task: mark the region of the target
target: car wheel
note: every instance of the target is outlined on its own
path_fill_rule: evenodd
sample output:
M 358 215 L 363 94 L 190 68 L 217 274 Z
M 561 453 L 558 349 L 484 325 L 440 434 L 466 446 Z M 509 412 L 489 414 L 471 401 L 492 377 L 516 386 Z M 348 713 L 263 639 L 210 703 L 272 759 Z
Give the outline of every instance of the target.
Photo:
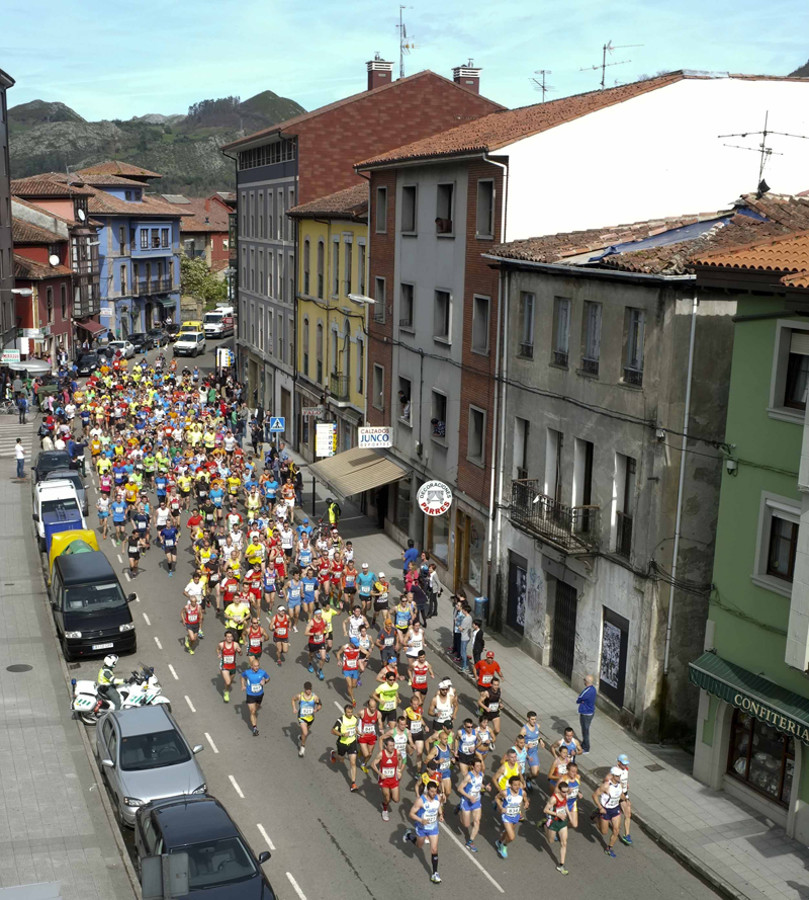
M 73 655 L 67 644 L 66 640 L 62 640 L 62 649 L 63 655 L 65 662 L 73 662 Z

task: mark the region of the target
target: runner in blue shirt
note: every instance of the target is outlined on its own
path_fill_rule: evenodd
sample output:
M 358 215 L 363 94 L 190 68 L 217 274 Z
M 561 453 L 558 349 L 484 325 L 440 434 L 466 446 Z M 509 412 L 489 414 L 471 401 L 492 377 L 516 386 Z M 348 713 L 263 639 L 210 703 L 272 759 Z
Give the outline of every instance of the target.
M 270 682 L 270 675 L 261 667 L 257 656 L 251 656 L 250 668 L 242 673 L 241 678 L 246 695 L 246 700 L 248 707 L 249 717 L 253 735 L 258 737 L 257 719 L 258 711 L 264 697 L 264 685 Z
M 160 473 L 155 476 L 155 483 L 156 493 L 158 500 L 166 497 L 167 491 L 168 480 L 165 474 Z
M 377 578 L 376 574 L 370 571 L 367 563 L 363 563 L 361 572 L 357 577 L 358 598 L 362 605 L 362 612 L 367 615 L 370 611 L 371 603 L 371 593 Z
M 166 556 L 166 562 L 169 576 L 172 577 L 176 568 L 177 552 L 178 530 L 173 524 L 170 523 L 164 527 L 160 533 L 160 541 Z
M 111 505 L 112 519 L 119 542 L 123 542 L 125 538 L 125 527 L 127 512 L 126 503 L 120 499 L 116 499 Z

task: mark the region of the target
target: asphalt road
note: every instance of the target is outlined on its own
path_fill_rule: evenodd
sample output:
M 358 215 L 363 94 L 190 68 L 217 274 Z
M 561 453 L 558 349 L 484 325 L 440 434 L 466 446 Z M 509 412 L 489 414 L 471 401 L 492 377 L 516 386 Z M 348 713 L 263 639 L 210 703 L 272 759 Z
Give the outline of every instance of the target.
M 617 844 L 617 859 L 608 859 L 596 829 L 589 824 L 590 800 L 583 801 L 579 829 L 569 839 L 567 879 L 555 871 L 556 857 L 535 825 L 545 800 L 535 790 L 528 816 L 504 861 L 495 853 L 495 817 L 485 800 L 478 855 L 463 848 L 464 836 L 449 804 L 439 843 L 441 886 L 429 884 L 430 855 L 402 842 L 408 812 L 414 798 L 412 772 L 405 775 L 401 804 L 393 807 L 390 823 L 380 820 L 380 792 L 374 781 L 358 771 L 360 791 L 350 794 L 346 767 L 329 765 L 329 750 L 335 745 L 330 730 L 345 701 L 344 682 L 332 657 L 325 682 L 314 682 L 323 704 L 303 759 L 296 754 L 298 730 L 289 700 L 310 676 L 306 668 L 303 629 L 292 637 L 292 653 L 282 669 L 276 666 L 273 649 L 262 660 L 271 677 L 259 718 L 260 736 L 251 735 L 242 691 L 233 691 L 229 705 L 224 703 L 215 649 L 224 629 L 210 612 L 199 651 L 191 657 L 184 650 L 180 614 L 193 562 L 187 534 L 183 533 L 176 577 L 168 578 L 161 550 L 153 548 L 141 558 L 141 574 L 132 582 L 139 599 L 133 606 L 139 647 L 136 657 L 123 658 L 118 666 L 125 673 L 140 661 L 155 666 L 174 713 L 190 742 L 206 746 L 199 758 L 210 792 L 224 803 L 257 853 L 269 847 L 273 856 L 264 868 L 280 898 L 371 897 L 380 900 L 413 890 L 436 890 L 446 897 L 467 900 L 472 896 L 528 896 L 545 887 L 561 894 L 606 898 L 711 898 L 717 895 L 636 828 L 632 848 Z M 109 541 L 101 544 L 128 589 L 125 553 Z M 502 751 L 518 729 L 507 719 L 497 749 Z M 376 682 L 370 674 L 356 694 L 360 703 L 370 694 Z M 99 661 L 71 665 L 75 672 L 93 676 Z M 438 677 L 452 674 L 441 660 L 431 659 Z M 198 361 L 202 368 L 214 365 L 212 349 Z M 94 512 L 95 492 L 91 487 L 91 523 L 98 524 Z M 550 765 L 550 754 L 542 752 L 542 765 Z M 465 710 L 473 712 L 471 697 L 466 697 Z

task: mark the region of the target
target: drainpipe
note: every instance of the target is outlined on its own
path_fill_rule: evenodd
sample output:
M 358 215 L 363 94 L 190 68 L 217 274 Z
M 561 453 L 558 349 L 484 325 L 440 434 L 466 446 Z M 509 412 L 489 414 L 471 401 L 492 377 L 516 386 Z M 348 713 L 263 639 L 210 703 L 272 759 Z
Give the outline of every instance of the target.
M 497 333 L 496 372 L 499 376 L 501 364 L 503 369 L 496 397 L 495 420 L 497 419 L 498 403 L 500 416 L 498 442 L 497 501 L 494 505 L 494 465 L 492 471 L 492 479 L 490 499 L 491 506 L 494 511 L 494 528 L 495 594 L 499 599 L 501 574 L 500 564 L 504 475 L 505 465 L 505 441 L 508 358 L 508 331 L 509 317 L 510 271 L 506 269 L 501 272 L 498 288 L 498 305 L 499 309 Z M 492 581 L 490 576 L 490 610 L 495 610 L 491 600 Z M 490 534 L 489 557 L 491 561 L 491 536 Z M 501 321 L 503 337 L 500 341 Z M 502 345 L 502 362 L 500 353 Z
M 684 415 L 683 420 L 680 464 L 671 575 L 665 644 L 663 673 L 664 678 L 668 677 L 671 643 L 675 587 L 678 565 L 678 556 L 681 533 L 681 527 L 687 446 L 691 399 L 692 376 L 693 370 L 695 342 L 695 331 L 699 301 L 696 290 L 692 302 L 691 320 Z

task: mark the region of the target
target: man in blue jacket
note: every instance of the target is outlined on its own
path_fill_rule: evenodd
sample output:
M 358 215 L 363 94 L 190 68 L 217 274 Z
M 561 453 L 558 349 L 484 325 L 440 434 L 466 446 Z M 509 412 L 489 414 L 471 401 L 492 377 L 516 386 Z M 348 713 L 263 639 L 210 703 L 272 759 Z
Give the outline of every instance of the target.
M 590 750 L 590 740 L 589 735 L 591 723 L 595 713 L 595 708 L 597 696 L 597 691 L 593 683 L 593 677 L 587 674 L 584 679 L 585 687 L 577 698 L 581 730 L 581 739 L 582 753 L 587 754 Z

